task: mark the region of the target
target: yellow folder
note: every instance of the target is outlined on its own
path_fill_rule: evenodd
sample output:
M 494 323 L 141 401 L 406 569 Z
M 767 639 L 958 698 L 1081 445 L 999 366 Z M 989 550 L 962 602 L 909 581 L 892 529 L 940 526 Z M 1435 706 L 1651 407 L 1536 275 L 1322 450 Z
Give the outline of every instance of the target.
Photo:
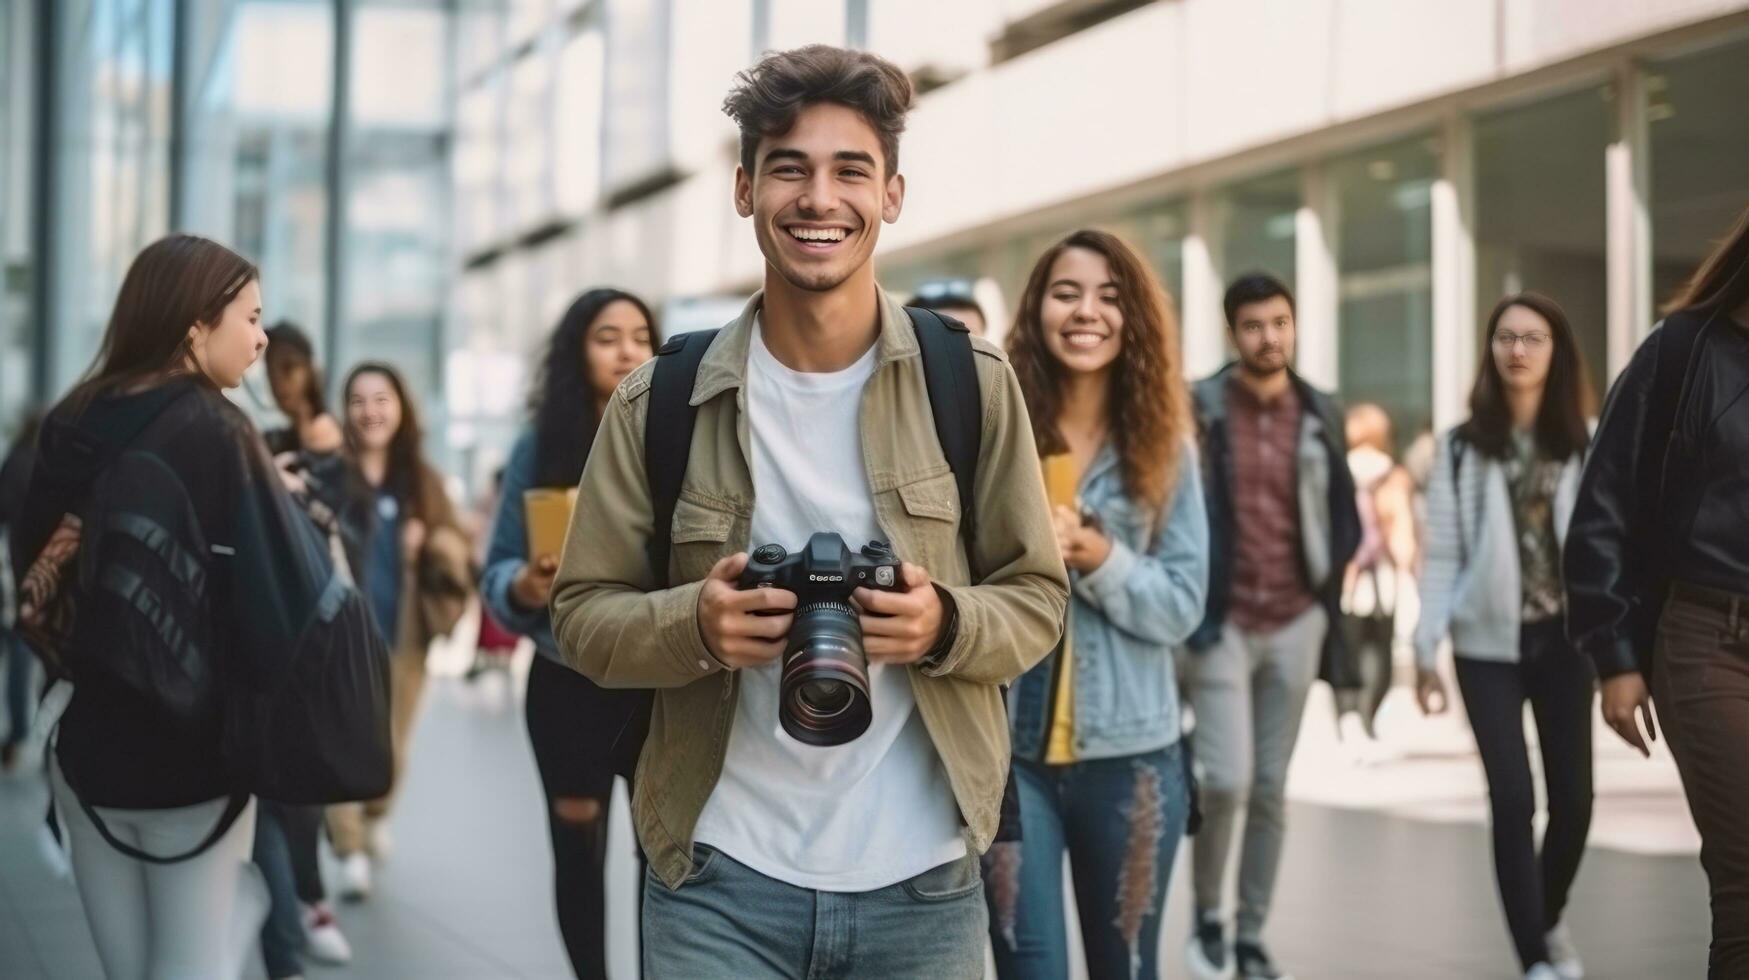
M 1079 474 L 1072 455 L 1066 453 L 1043 457 L 1041 461 L 1043 469 L 1048 501 L 1052 507 L 1061 506 L 1075 508 L 1078 495 Z
M 547 556 L 557 557 L 561 552 L 568 530 L 577 495 L 577 488 L 568 489 L 542 488 L 524 491 L 524 502 L 529 556 L 531 560 Z

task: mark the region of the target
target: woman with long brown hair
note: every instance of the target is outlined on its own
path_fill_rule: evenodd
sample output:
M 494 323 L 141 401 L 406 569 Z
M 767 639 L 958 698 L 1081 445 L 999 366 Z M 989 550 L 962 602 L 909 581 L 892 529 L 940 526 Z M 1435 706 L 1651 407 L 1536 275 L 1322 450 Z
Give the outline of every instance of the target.
M 1742 501 L 1749 498 L 1749 250 L 1749 209 L 1743 210 L 1732 229 L 1668 306 L 1666 319 L 1645 339 L 1609 395 L 1581 486 L 1565 556 L 1569 636 L 1603 676 L 1602 717 L 1621 738 L 1648 755 L 1646 738 L 1656 738 L 1650 705 L 1656 705 L 1702 841 L 1701 862 L 1710 882 L 1713 918 L 1710 977 L 1749 978 L 1749 767 L 1743 763 L 1749 740 L 1749 563 L 1749 526 Z
M 241 255 L 208 239 L 173 234 L 143 249 L 125 275 L 99 352 L 88 375 L 45 421 L 22 515 L 12 540 L 14 567 L 29 569 L 21 585 L 20 621 L 38 634 L 52 677 L 73 686 L 46 765 L 70 841 L 74 875 L 103 970 L 108 977 L 239 977 L 267 907 L 266 892 L 248 862 L 256 815 L 256 801 L 240 793 L 224 747 L 225 705 L 215 681 L 240 656 L 249 616 L 280 597 L 255 571 L 281 566 L 293 543 L 245 533 L 238 501 L 253 495 L 284 496 L 255 429 L 221 391 L 236 387 L 265 347 L 258 269 Z M 138 475 L 149 470 L 169 477 L 148 483 Z M 126 494 L 127 513 L 117 512 L 115 494 Z M 131 480 L 114 477 L 125 458 Z M 151 605 L 116 599 L 151 595 Z M 153 671 L 172 658 L 180 670 Z
M 387 363 L 366 362 L 352 369 L 343 388 L 346 448 L 373 496 L 374 520 L 358 574 L 361 586 L 393 652 L 391 680 L 391 726 L 398 782 L 404 775 L 412 726 L 425 678 L 425 660 L 431 641 L 452 631 L 472 593 L 471 547 L 437 471 L 425 461 L 417 409 L 399 372 Z M 357 901 L 370 892 L 372 861 L 386 859 L 389 846 L 386 822 L 392 796 L 362 804 L 332 808 L 328 825 L 335 849 L 343 864 L 343 895 Z
M 1089 974 L 1155 976 L 1161 912 L 1170 871 L 1190 806 L 1172 653 L 1202 619 L 1207 575 L 1207 526 L 1175 321 L 1160 283 L 1132 248 L 1109 233 L 1083 229 L 1046 250 L 1031 274 L 1007 345 L 1041 452 L 1052 472 L 1073 474 L 1073 487 L 1053 498 L 1059 544 L 1073 581 L 1068 627 L 1059 649 L 1020 679 L 1010 694 L 1015 765 L 1024 832 L 1019 855 L 994 851 L 985 875 L 998 973 L 1005 978 L 1068 976 L 1061 865 L 1066 850 L 1072 865 Z
M 1436 648 L 1449 634 L 1457 679 L 1489 787 L 1494 863 L 1502 905 L 1520 965 L 1531 980 L 1574 980 L 1584 972 L 1564 926 L 1563 912 L 1585 848 L 1593 802 L 1591 705 L 1596 686 L 1595 671 L 1566 641 L 1561 561 L 1587 446 L 1592 399 L 1574 330 L 1560 306 L 1544 295 L 1526 292 L 1502 298 L 1488 318 L 1488 344 L 1471 397 L 1471 418 L 1440 439 L 1428 499 L 1426 561 L 1420 583 L 1421 615 L 1415 634 L 1418 702 L 1425 713 L 1443 712 L 1448 698 L 1436 664 Z M 1536 721 L 1549 818 L 1539 854 L 1532 825 L 1537 802 L 1522 719 L 1528 701 Z

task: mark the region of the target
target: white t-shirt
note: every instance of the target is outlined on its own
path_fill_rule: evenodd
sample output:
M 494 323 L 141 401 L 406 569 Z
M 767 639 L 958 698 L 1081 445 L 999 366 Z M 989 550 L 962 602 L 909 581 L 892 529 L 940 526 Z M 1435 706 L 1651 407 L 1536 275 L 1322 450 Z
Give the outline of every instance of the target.
M 698 820 L 694 837 L 764 875 L 798 887 L 835 892 L 865 892 L 895 884 L 966 854 L 958 810 L 943 764 L 917 711 L 907 668 L 872 664 L 869 674 L 873 719 L 863 736 L 837 747 L 803 745 L 783 731 L 777 714 L 781 664 L 741 670 L 738 704 L 722 773 Z M 878 350 L 872 349 L 846 370 L 824 374 L 799 373 L 782 365 L 764 345 L 757 321 L 750 348 L 746 395 L 756 499 L 749 548 L 773 542 L 798 553 L 814 532 L 837 532 L 853 551 L 872 539 L 885 539 L 877 521 L 862 456 L 859 417 L 863 388 L 875 371 Z

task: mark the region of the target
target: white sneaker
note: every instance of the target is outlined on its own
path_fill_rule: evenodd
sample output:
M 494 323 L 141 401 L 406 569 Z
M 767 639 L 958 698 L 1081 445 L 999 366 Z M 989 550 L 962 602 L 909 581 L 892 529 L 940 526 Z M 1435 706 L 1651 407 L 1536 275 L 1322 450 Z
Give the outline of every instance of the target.
M 1537 963 L 1525 974 L 1525 980 L 1560 980 L 1560 976 L 1549 963 Z
M 1560 980 L 1582 980 L 1585 974 L 1583 965 L 1564 922 L 1558 924 L 1546 934 L 1546 943 L 1552 968 Z
M 349 901 L 361 901 L 368 897 L 371 891 L 372 870 L 370 857 L 363 853 L 354 853 L 344 858 L 341 871 L 342 883 L 341 893 L 343 898 Z
M 325 905 L 305 906 L 303 920 L 307 941 L 306 951 L 313 959 L 328 965 L 343 965 L 350 962 L 353 954 L 349 943 L 341 931 L 333 914 Z
M 393 839 L 386 821 L 378 821 L 371 826 L 369 834 L 368 850 L 373 859 L 379 862 L 387 861 L 393 848 Z

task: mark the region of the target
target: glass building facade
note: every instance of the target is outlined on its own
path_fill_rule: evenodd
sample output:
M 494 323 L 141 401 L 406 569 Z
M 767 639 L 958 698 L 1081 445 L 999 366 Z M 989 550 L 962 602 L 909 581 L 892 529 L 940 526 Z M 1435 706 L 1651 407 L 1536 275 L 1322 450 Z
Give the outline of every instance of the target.
M 402 369 L 441 420 L 449 282 L 453 4 L 439 0 L 333 0 L 0 0 L 6 88 L 0 120 L 0 243 L 6 272 L 0 293 L 0 434 L 27 409 L 53 400 L 89 368 L 122 277 L 138 250 L 173 230 L 205 235 L 232 245 L 261 265 L 268 322 L 290 320 L 310 333 L 331 376 L 364 359 L 387 359 Z M 255 377 L 238 397 L 245 407 L 272 417 L 265 384 Z
M 921 0 L 0 0 L 0 439 L 27 408 L 54 398 L 87 368 L 128 260 L 171 229 L 209 234 L 260 261 L 270 320 L 292 319 L 315 337 L 332 378 L 363 359 L 391 360 L 405 372 L 432 421 L 430 450 L 474 488 L 484 484 L 523 417 L 532 359 L 562 309 L 583 289 L 610 284 L 644 294 L 671 330 L 720 322 L 757 285 L 762 268 L 750 234 L 728 205 L 736 135 L 719 108 L 733 76 L 767 49 L 819 42 L 868 46 L 909 69 L 923 93 L 905 144 L 912 182 L 904 222 L 882 233 L 881 280 L 898 293 L 943 277 L 975 281 L 1000 333 L 1037 254 L 1073 227 L 1099 225 L 1129 237 L 1153 264 L 1179 308 L 1188 369 L 1203 374 L 1229 356 L 1219 294 L 1233 275 L 1259 268 L 1288 281 L 1301 299 L 1300 370 L 1350 400 L 1379 402 L 1398 423 L 1398 440 L 1461 420 L 1487 312 L 1503 294 L 1535 288 L 1566 307 L 1600 392 L 1656 319 L 1655 312 L 1749 199 L 1749 129 L 1740 124 L 1740 92 L 1749 91 L 1749 2 L 1680 21 L 1648 9 L 1544 57 L 1524 54 L 1573 24 L 1567 0 L 1516 0 L 1439 8 L 1485 19 L 1499 8 L 1498 45 L 1476 43 L 1495 67 L 1437 89 L 1393 91 L 1405 69 L 1365 79 L 1361 109 L 1329 109 L 1327 122 L 1284 122 L 1304 92 L 1284 92 L 1215 119 L 1196 106 L 1223 97 L 1213 69 L 1191 57 L 1147 99 L 1125 108 L 1057 104 L 1080 84 L 1066 66 L 1151 77 L 1126 46 L 1156 34 L 1198 48 L 1194 17 L 1222 5 L 1203 0 L 1125 6 L 1105 21 L 1067 16 L 1073 0 L 968 0 L 949 9 Z M 1083 142 L 1026 128 L 1111 111 L 1133 132 L 1102 127 L 1079 173 L 1030 158 Z M 1337 107 L 1346 77 L 1335 74 L 1318 95 Z

